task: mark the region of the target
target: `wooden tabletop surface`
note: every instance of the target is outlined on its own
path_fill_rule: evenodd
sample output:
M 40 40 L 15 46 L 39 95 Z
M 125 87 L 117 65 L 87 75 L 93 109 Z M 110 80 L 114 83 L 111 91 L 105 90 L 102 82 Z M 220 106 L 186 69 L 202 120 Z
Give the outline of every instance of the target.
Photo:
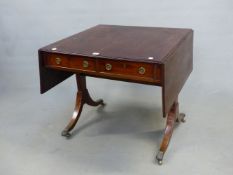
M 171 54 L 181 42 L 192 30 L 190 29 L 169 28 L 147 27 L 126 26 L 108 25 L 98 25 L 79 33 L 54 43 L 40 49 L 40 50 L 48 52 L 60 53 L 72 55 L 76 55 L 92 57 L 96 57 L 114 59 L 134 61 L 142 62 L 161 63 L 165 61 L 167 56 Z M 97 55 L 93 55 L 93 53 L 97 53 Z

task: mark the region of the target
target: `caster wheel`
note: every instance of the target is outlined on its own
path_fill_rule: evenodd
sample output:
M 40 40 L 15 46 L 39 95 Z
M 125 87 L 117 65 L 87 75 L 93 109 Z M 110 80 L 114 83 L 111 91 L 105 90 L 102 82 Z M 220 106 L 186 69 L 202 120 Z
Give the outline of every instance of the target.
M 104 102 L 100 104 L 104 107 L 106 106 L 106 103 L 105 104 Z
M 185 114 L 184 113 L 180 113 L 180 121 L 184 123 L 185 122 L 186 122 L 185 118 Z
M 72 136 L 71 135 L 68 131 L 64 130 L 63 130 L 61 134 L 63 136 L 68 138 Z
M 158 165 L 162 165 L 163 164 L 162 160 L 159 160 L 158 163 Z
M 183 122 L 182 123 L 186 122 L 185 118 L 185 114 L 184 113 L 180 113 L 178 118 L 176 120 L 177 123 Z
M 162 165 L 163 163 L 163 159 L 164 153 L 161 151 L 159 151 L 156 157 L 157 161 L 158 161 L 158 165 Z

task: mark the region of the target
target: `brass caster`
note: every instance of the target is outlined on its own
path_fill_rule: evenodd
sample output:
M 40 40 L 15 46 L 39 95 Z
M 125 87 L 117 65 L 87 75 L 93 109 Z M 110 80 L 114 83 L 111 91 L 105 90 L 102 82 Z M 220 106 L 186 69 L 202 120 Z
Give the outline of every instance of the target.
M 162 165 L 163 164 L 162 160 L 159 160 L 158 163 L 158 165 Z
M 179 122 L 185 123 L 186 122 L 185 118 L 185 114 L 184 113 L 180 113 L 178 118 L 176 120 L 177 123 L 181 123 Z
M 63 136 L 67 138 L 71 137 L 71 133 L 70 135 L 69 131 L 65 130 L 63 130 L 61 134 Z
M 184 123 L 185 122 L 186 122 L 185 118 L 185 114 L 184 113 L 180 113 L 180 121 Z
M 160 150 L 156 156 L 157 162 L 158 160 L 158 165 L 162 165 L 163 163 L 163 159 L 164 153 L 161 151 Z
M 103 99 L 100 104 L 103 106 L 106 106 L 106 103 L 104 103 Z

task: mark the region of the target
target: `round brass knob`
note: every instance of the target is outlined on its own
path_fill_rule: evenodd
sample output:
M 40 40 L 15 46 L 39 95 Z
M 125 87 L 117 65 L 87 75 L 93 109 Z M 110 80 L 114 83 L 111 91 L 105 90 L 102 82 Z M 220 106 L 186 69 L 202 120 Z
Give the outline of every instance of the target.
M 106 70 L 110 71 L 112 69 L 112 65 L 108 63 L 105 65 Z
M 90 65 L 89 64 L 88 61 L 84 60 L 83 63 L 83 67 L 86 68 Z
M 56 64 L 60 64 L 61 62 L 61 58 L 57 57 L 55 60 Z
M 144 67 L 139 67 L 138 71 L 140 75 L 141 74 L 144 74 L 146 70 L 145 69 Z

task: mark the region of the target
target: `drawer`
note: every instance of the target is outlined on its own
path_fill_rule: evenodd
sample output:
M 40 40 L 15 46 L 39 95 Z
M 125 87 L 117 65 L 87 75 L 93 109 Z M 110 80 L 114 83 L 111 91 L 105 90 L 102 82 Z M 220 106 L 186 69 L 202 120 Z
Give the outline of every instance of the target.
M 58 68 L 62 68 L 74 70 L 92 71 L 95 71 L 96 68 L 95 59 L 82 57 L 76 56 L 69 56 L 61 54 L 50 54 L 45 60 L 45 65 L 51 67 Z
M 95 71 L 96 69 L 96 63 L 95 59 L 82 57 L 75 56 L 71 56 L 70 59 L 70 63 L 69 68 L 74 69 L 86 71 Z
M 156 75 L 155 77 L 157 71 L 155 69 L 156 66 L 154 64 L 144 63 L 138 63 L 127 61 L 118 61 L 108 60 L 104 59 L 106 60 L 99 60 L 98 62 L 99 68 L 99 72 L 101 73 L 115 75 L 122 75 L 127 77 L 144 78 L 155 79 Z
M 69 67 L 69 57 L 65 55 L 59 54 L 51 54 L 47 56 L 44 61 L 46 66 L 59 67 Z

